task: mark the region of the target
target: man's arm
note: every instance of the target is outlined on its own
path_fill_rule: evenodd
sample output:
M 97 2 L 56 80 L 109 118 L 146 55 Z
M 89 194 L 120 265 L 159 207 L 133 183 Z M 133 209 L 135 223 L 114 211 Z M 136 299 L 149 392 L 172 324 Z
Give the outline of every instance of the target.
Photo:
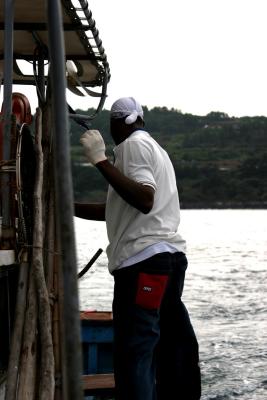
M 103 176 L 119 195 L 129 204 L 141 212 L 147 214 L 151 211 L 154 201 L 154 189 L 148 185 L 139 183 L 127 177 L 108 161 L 105 152 L 105 143 L 99 131 L 95 130 L 87 130 L 81 137 L 80 141 L 84 147 L 85 154 L 89 162 L 96 166 Z
M 144 184 L 139 183 L 127 177 L 123 174 L 114 166 L 107 160 L 107 159 L 97 163 L 96 166 L 101 173 L 118 194 L 129 204 L 137 209 L 144 214 L 148 214 L 151 210 L 153 206 L 154 200 L 154 193 L 155 193 L 153 188 Z
M 101 221 L 105 221 L 105 203 L 101 204 L 92 204 L 74 203 L 74 210 L 75 216 L 81 218 L 89 220 Z

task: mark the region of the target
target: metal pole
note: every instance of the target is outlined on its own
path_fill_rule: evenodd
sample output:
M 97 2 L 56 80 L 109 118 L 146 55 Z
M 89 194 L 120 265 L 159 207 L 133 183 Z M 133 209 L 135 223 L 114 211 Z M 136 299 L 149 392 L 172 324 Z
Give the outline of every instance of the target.
M 69 131 L 67 113 L 67 106 L 65 94 L 66 90 L 64 41 L 62 29 L 62 20 L 60 2 L 59 0 L 47 0 L 48 14 L 49 51 L 50 53 L 53 117 L 53 130 L 55 134 L 54 140 L 55 150 L 55 171 L 56 197 L 56 209 L 58 220 L 58 224 L 60 247 L 62 253 L 61 258 L 63 273 L 64 298 L 63 302 L 64 326 L 64 339 L 65 351 L 66 373 L 64 385 L 66 389 L 66 396 L 68 400 L 79 400 L 83 398 L 81 379 L 81 373 L 82 369 L 80 324 L 79 311 L 78 291 L 76 258 L 74 228 L 73 221 L 73 194 L 70 156 Z
M 5 24 L 4 37 L 4 78 L 3 117 L 4 126 L 3 135 L 4 142 L 3 145 L 3 160 L 10 160 L 11 126 L 12 100 L 12 89 L 13 67 L 13 35 L 14 13 L 14 0 L 5 0 L 4 5 Z M 2 174 L 2 212 L 3 236 L 5 235 L 4 230 L 10 228 L 10 201 L 9 197 L 10 193 L 9 180 L 9 173 L 7 172 Z

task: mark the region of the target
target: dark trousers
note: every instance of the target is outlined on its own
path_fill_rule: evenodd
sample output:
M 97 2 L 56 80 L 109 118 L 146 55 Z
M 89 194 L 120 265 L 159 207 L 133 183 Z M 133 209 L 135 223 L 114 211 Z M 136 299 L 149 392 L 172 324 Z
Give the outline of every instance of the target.
M 186 256 L 182 253 L 161 253 L 139 263 L 114 272 L 115 279 L 113 309 L 114 333 L 114 368 L 117 400 L 196 400 L 200 399 L 201 388 L 198 349 L 198 343 L 187 311 L 181 299 L 187 265 Z

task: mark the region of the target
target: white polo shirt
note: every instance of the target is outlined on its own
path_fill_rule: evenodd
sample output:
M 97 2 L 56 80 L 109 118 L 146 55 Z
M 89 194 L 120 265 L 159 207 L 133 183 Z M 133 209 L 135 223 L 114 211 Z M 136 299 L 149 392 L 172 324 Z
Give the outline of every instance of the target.
M 109 243 L 107 250 L 107 254 L 109 262 L 109 269 L 111 273 L 116 269 L 129 266 L 145 259 L 157 253 L 166 251 L 173 252 L 177 251 L 186 252 L 186 243 L 178 232 L 178 228 L 180 220 L 180 211 L 178 194 L 174 169 L 167 153 L 148 133 L 142 130 L 137 130 L 114 149 L 115 159 L 114 165 L 127 177 L 143 184 L 150 186 L 155 190 L 154 203 L 152 210 L 147 214 L 142 213 L 123 200 L 111 186 L 109 186 L 106 207 L 106 220 Z

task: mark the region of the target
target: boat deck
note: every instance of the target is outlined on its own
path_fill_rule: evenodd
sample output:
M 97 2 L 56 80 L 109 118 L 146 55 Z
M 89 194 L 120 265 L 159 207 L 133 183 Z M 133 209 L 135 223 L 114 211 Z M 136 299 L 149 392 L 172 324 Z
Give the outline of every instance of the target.
M 113 369 L 113 317 L 111 312 L 90 312 L 82 311 L 80 315 L 82 331 L 83 361 L 84 372 L 83 379 L 83 383 L 84 393 L 89 395 L 113 395 L 115 388 Z

